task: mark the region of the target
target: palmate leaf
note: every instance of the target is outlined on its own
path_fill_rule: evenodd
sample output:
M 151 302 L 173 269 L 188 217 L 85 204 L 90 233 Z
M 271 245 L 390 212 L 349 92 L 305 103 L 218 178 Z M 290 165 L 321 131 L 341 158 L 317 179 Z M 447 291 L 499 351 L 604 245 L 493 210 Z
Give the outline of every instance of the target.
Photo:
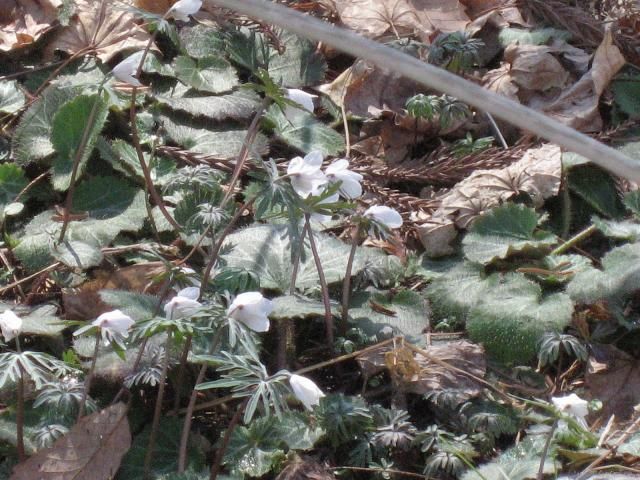
M 253 91 L 241 89 L 225 95 L 216 95 L 198 96 L 191 94 L 187 96 L 177 96 L 159 95 L 155 98 L 161 105 L 165 105 L 174 110 L 185 112 L 191 115 L 203 117 L 218 121 L 230 119 L 237 120 L 243 120 L 249 118 L 258 108 L 260 104 L 260 98 Z
M 523 252 L 534 253 L 547 250 L 550 246 L 557 242 L 555 235 L 542 231 L 536 232 L 538 218 L 534 210 L 521 205 L 509 203 L 493 209 L 488 213 L 477 219 L 463 241 L 463 248 L 465 256 L 470 260 L 482 263 L 486 265 L 498 259 L 504 259 L 514 254 Z
M 181 122 L 162 115 L 161 120 L 169 140 L 193 152 L 211 155 L 217 158 L 228 159 L 235 159 L 239 153 L 246 135 L 246 130 L 228 129 L 209 129 L 195 122 Z M 262 134 L 258 134 L 249 151 L 252 156 L 268 154 L 268 144 L 266 139 Z
M 256 477 L 260 477 L 268 473 L 280 462 L 284 460 L 285 454 L 278 430 L 278 420 L 274 417 L 266 417 L 253 420 L 247 427 L 243 426 L 236 427 L 232 434 L 227 451 L 224 458 L 224 463 L 229 466 L 234 473 Z
M 285 142 L 291 146 L 303 152 L 308 152 L 316 150 L 321 152 L 325 155 L 337 155 L 345 149 L 344 137 L 334 130 L 316 119 L 312 114 L 301 111 L 290 119 L 286 117 L 278 105 L 274 105 L 268 110 L 266 118 L 273 124 L 275 134 Z
M 51 135 L 51 141 L 57 153 L 53 163 L 53 170 L 52 183 L 56 190 L 63 191 L 69 188 L 74 161 L 81 147 L 83 148 L 79 158 L 78 174 L 82 173 L 91 154 L 100 133 L 105 124 L 108 113 L 108 104 L 105 99 L 96 95 L 81 95 L 66 103 L 54 114 Z M 88 133 L 84 133 L 88 127 Z
M 472 341 L 482 344 L 490 355 L 504 363 L 526 363 L 536 355 L 538 346 L 545 332 L 560 331 L 570 323 L 573 310 L 573 303 L 568 295 L 561 293 L 544 296 L 539 285 L 526 279 L 523 274 L 509 273 L 504 275 L 494 274 L 489 278 L 493 286 L 468 313 L 467 330 Z
M 273 319 L 287 319 L 315 317 L 319 317 L 323 316 L 325 311 L 322 301 L 308 298 L 300 295 L 284 295 L 273 299 L 273 304 L 274 308 L 272 312 L 269 316 Z
M 198 90 L 214 93 L 220 93 L 229 91 L 239 84 L 239 80 L 236 72 L 229 62 L 218 56 L 214 56 L 203 58 L 197 61 L 185 56 L 178 56 L 174 61 L 172 65 L 176 76 L 181 82 Z
M 223 257 L 229 267 L 245 268 L 254 272 L 260 277 L 261 287 L 280 291 L 289 291 L 292 269 L 290 239 L 287 235 L 287 226 L 265 225 L 256 225 L 238 231 L 228 236 L 222 250 L 230 250 Z M 350 250 L 350 246 L 329 235 L 314 232 L 314 235 L 327 282 L 332 283 L 343 279 Z M 305 259 L 300 262 L 296 284 L 297 289 L 303 290 L 317 287 L 319 282 L 314 261 L 311 255 L 307 254 Z M 363 268 L 367 261 L 372 261 L 385 255 L 375 249 L 359 248 L 356 254 L 353 267 L 354 275 Z

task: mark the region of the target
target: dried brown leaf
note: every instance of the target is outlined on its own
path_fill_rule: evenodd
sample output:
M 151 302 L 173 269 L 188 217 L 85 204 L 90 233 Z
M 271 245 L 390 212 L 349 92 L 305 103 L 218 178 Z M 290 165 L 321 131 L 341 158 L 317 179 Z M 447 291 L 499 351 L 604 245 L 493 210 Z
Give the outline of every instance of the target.
M 335 476 L 315 460 L 309 457 L 301 457 L 303 458 L 297 457 L 285 467 L 276 478 L 276 480 L 335 480 Z
M 47 49 L 46 55 L 51 58 L 56 50 L 60 50 L 72 54 L 85 51 L 92 51 L 105 63 L 115 56 L 125 50 L 142 49 L 147 45 L 150 35 L 136 23 L 134 15 L 124 9 L 124 5 L 106 1 L 76 0 L 76 13 L 70 25 L 66 27 L 56 36 Z M 122 3 L 130 4 L 132 0 L 127 0 Z
M 542 109 L 545 113 L 559 121 L 580 131 L 589 132 L 599 131 L 602 127 L 602 121 L 598 108 L 600 96 L 615 75 L 625 63 L 625 59 L 619 49 L 613 42 L 613 35 L 609 29 L 605 34 L 602 42 L 595 53 L 591 70 L 569 89 L 564 92 L 550 104 Z
M 127 407 L 121 402 L 81 419 L 66 435 L 57 440 L 52 447 L 41 450 L 25 462 L 16 466 L 10 480 L 108 480 L 114 478 L 123 457 L 131 446 L 131 435 L 127 418 Z
M 0 51 L 9 51 L 29 45 L 36 41 L 45 33 L 51 29 L 57 20 L 57 9 L 62 4 L 62 0 L 0 0 Z
M 602 414 L 605 419 L 615 414 L 617 420 L 627 419 L 632 415 L 634 406 L 640 403 L 640 366 L 637 360 L 613 345 L 592 345 L 591 354 L 587 363 L 587 372 L 585 376 L 585 383 L 592 398 L 601 400 L 603 404 Z
M 519 87 L 531 90 L 544 91 L 553 88 L 560 88 L 564 86 L 569 78 L 569 74 L 562 65 L 551 52 L 554 51 L 551 47 L 540 45 L 509 45 L 505 51 L 504 56 L 505 61 L 511 64 L 509 72 L 513 80 Z
M 357 357 L 357 361 L 364 375 L 369 377 L 387 369 L 396 382 L 396 387 L 407 393 L 423 395 L 431 392 L 452 389 L 458 390 L 463 397 L 470 398 L 479 394 L 483 390 L 483 385 L 469 377 L 428 359 L 421 355 L 405 347 L 395 348 L 391 346 L 384 346 L 368 352 Z M 486 370 L 486 361 L 484 351 L 481 346 L 463 340 L 458 341 L 435 344 L 425 349 L 431 356 L 461 370 L 480 378 L 484 377 Z

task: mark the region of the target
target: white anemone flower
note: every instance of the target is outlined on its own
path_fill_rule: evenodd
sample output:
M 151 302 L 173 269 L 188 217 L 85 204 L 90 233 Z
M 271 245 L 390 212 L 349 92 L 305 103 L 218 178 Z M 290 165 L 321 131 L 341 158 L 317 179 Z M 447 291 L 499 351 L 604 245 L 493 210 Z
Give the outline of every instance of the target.
M 325 170 L 325 175 L 330 183 L 334 183 L 341 182 L 340 188 L 340 192 L 346 199 L 354 199 L 360 197 L 363 192 L 362 187 L 360 183 L 364 177 L 360 174 L 349 170 L 349 161 L 346 159 L 339 159 L 332 162 Z
M 588 406 L 588 402 L 575 394 L 562 397 L 552 397 L 552 402 L 555 407 L 562 412 L 574 417 L 583 427 L 587 428 L 587 424 L 585 418 L 589 414 Z
M 291 184 L 296 193 L 304 199 L 315 192 L 319 191 L 320 188 L 327 183 L 327 179 L 325 175 L 321 170 L 323 159 L 322 154 L 316 150 L 308 154 L 304 157 L 295 157 L 289 163 L 287 170 L 287 174 L 291 179 Z
M 0 329 L 4 338 L 7 342 L 19 335 L 22 329 L 22 319 L 15 314 L 12 310 L 7 309 L 7 310 L 0 314 Z
M 389 207 L 377 205 L 373 205 L 364 212 L 364 216 L 384 225 L 390 229 L 402 227 L 403 221 L 401 215 L 395 210 Z
M 113 68 L 112 72 L 115 78 L 120 81 L 135 87 L 141 87 L 142 83 L 136 78 L 134 76 L 137 72 L 140 62 L 144 53 L 142 50 L 134 53 L 118 64 Z
M 166 318 L 170 319 L 174 319 L 192 316 L 203 305 L 197 301 L 200 293 L 199 287 L 192 286 L 180 290 L 170 301 L 165 304 L 164 309 Z
M 314 109 L 314 104 L 313 100 L 318 96 L 310 94 L 298 89 L 285 89 L 285 97 L 298 104 L 306 111 L 309 113 L 313 113 Z M 302 108 L 286 105 L 284 111 L 284 115 L 291 123 L 295 123 L 297 119 L 299 119 L 302 114 Z
M 319 405 L 320 399 L 325 396 L 321 389 L 311 380 L 303 376 L 292 374 L 289 381 L 294 394 L 304 405 L 309 410 L 313 410 L 314 406 Z
M 251 329 L 257 332 L 264 332 L 268 331 L 270 324 L 268 317 L 273 310 L 273 302 L 263 297 L 262 293 L 256 292 L 247 292 L 237 295 L 227 310 L 227 316 L 241 322 Z
M 197 13 L 200 9 L 202 5 L 202 0 L 179 0 L 169 9 L 170 15 L 177 20 L 185 22 L 189 22 L 190 20 L 189 15 L 193 15 Z
M 135 323 L 133 319 L 119 310 L 114 310 L 101 314 L 94 322 L 93 320 L 92 325 L 98 327 L 100 330 L 103 341 L 105 345 L 109 345 L 111 342 L 120 343 L 122 339 L 128 337 L 129 330 Z

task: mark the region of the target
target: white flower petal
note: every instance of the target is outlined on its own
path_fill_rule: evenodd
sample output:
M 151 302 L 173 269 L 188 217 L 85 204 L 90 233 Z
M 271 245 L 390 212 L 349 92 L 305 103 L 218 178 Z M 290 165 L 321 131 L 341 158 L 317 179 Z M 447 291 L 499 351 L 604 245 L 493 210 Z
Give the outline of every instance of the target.
M 291 387 L 295 396 L 301 401 L 308 410 L 313 410 L 313 407 L 319 404 L 321 398 L 325 396 L 321 389 L 311 380 L 305 377 L 294 374 L 289 379 Z
M 552 402 L 556 408 L 582 421 L 589 414 L 588 406 L 588 402 L 575 394 L 562 397 L 552 397 Z
M 134 53 L 118 64 L 113 68 L 112 73 L 116 79 L 127 84 L 138 87 L 142 86 L 138 79 L 134 77 L 136 73 L 144 52 L 142 50 Z
M 348 169 L 349 165 L 349 161 L 346 159 L 337 159 L 332 162 L 326 169 L 327 176 L 338 174 Z
M 115 310 L 106 312 L 100 315 L 92 324 L 101 328 L 102 329 L 106 329 L 126 336 L 130 327 L 135 324 L 133 319 L 119 310 Z
M 389 207 L 375 205 L 377 206 L 372 206 L 365 211 L 364 216 L 368 217 L 382 224 L 391 229 L 394 228 L 399 228 L 403 223 L 401 215 L 395 210 Z
M 193 287 L 187 287 L 181 290 L 177 293 L 177 296 L 182 297 L 184 297 L 192 300 L 196 300 L 199 298 L 200 294 L 200 288 L 196 286 L 191 286 Z
M 308 165 L 318 169 L 320 169 L 322 165 L 324 158 L 320 151 L 312 151 L 304 157 L 304 162 Z
M 268 330 L 270 325 L 268 316 L 273 310 L 273 303 L 269 300 L 263 297 L 261 293 L 257 292 L 246 292 L 237 296 L 227 310 L 227 315 L 232 318 L 243 323 L 249 328 L 257 332 L 264 332 Z
M 202 5 L 202 0 L 178 0 L 169 10 L 173 18 L 186 22 L 190 20 L 188 15 L 193 15 L 199 11 Z
M 318 97 L 298 89 L 285 89 L 285 96 L 289 99 L 299 104 L 307 111 L 313 114 L 314 108 L 313 98 L 314 99 Z
M 22 329 L 22 319 L 16 315 L 12 310 L 6 309 L 0 316 L 0 329 L 4 338 L 7 342 L 19 335 Z
M 341 182 L 340 192 L 346 199 L 354 199 L 360 197 L 362 194 L 362 188 L 360 184 L 363 178 L 361 174 L 348 170 L 349 161 L 345 159 L 338 159 L 328 166 L 325 172 L 328 180 L 332 183 Z
M 184 289 L 177 295 L 164 305 L 165 317 L 169 319 L 174 319 L 193 316 L 202 305 L 201 303 L 187 296 L 180 295 L 180 293 L 185 292 L 189 295 L 193 293 L 192 289 L 199 290 L 195 287 L 189 287 Z
M 359 182 L 349 178 L 343 178 L 342 183 L 340 187 L 340 191 L 346 199 L 354 199 L 358 198 L 362 195 L 363 191 L 361 184 Z

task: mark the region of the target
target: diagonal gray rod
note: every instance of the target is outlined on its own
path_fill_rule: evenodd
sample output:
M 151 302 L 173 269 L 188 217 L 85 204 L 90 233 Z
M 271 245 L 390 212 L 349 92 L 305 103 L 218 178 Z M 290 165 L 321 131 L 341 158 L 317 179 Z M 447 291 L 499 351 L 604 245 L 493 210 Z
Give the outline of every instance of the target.
M 351 31 L 338 27 L 270 1 L 260 0 L 212 0 L 218 5 L 283 28 L 304 37 L 322 42 L 344 52 L 369 61 L 396 73 L 412 79 L 428 87 L 453 96 L 481 110 L 486 111 L 510 123 L 560 146 L 566 150 L 575 152 L 588 158 L 594 163 L 615 174 L 633 181 L 640 182 L 640 160 L 635 160 L 601 143 L 596 140 L 550 118 L 541 113 L 481 87 L 456 75 L 386 46 L 363 37 Z

